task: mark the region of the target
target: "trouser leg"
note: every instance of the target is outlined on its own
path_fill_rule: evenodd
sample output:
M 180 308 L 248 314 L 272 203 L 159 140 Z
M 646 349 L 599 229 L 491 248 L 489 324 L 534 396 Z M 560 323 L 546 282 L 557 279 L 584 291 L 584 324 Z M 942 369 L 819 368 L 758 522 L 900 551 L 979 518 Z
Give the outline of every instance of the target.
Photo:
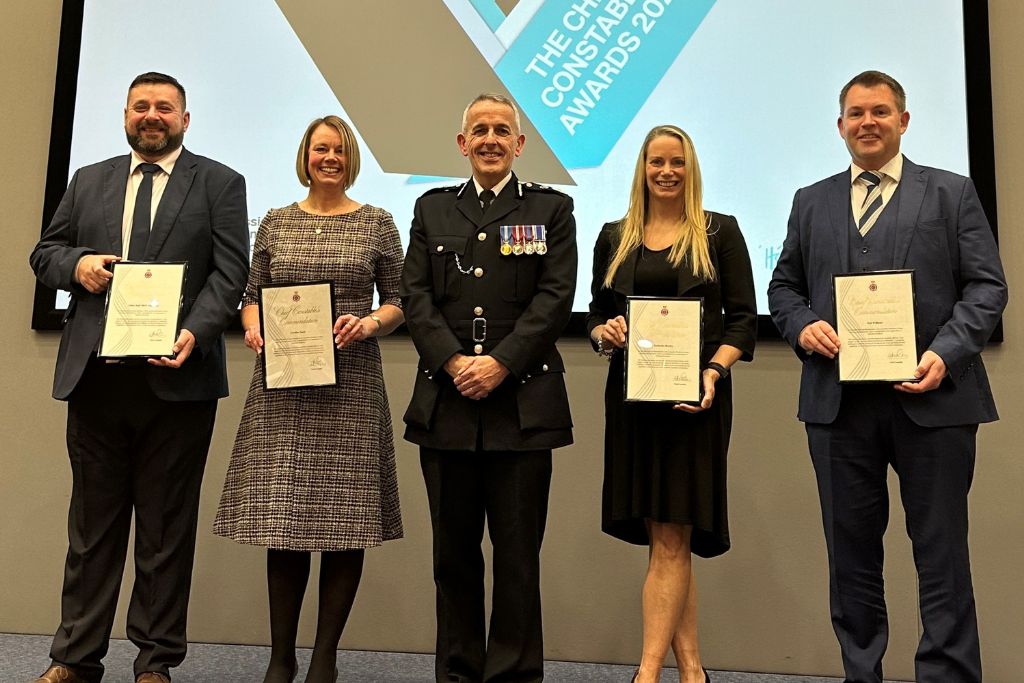
M 193 567 L 201 485 L 216 412 L 216 401 L 174 402 L 164 401 L 150 394 L 148 419 L 139 431 L 134 445 L 132 481 L 135 510 L 135 581 L 127 619 L 127 636 L 140 650 L 134 666 L 136 674 L 147 671 L 164 673 L 183 662 L 187 645 L 186 626 Z
M 484 507 L 481 453 L 446 451 L 421 448 L 421 464 L 426 485 L 433 535 L 433 567 L 436 592 L 437 635 L 435 672 L 437 681 L 458 681 L 462 683 L 476 683 L 482 680 L 485 654 L 484 627 L 484 594 L 483 589 L 484 563 L 481 548 L 484 520 Z
M 880 683 L 882 678 L 882 659 L 888 642 L 888 625 L 883 582 L 883 536 L 888 523 L 887 452 L 888 435 L 885 420 L 879 420 L 879 414 L 864 405 L 870 401 L 856 401 L 849 407 L 844 396 L 844 404 L 835 422 L 829 425 L 807 424 L 808 439 L 817 482 L 829 562 L 831 618 L 841 651 L 846 678 L 849 683 Z
M 524 452 L 489 452 L 484 455 L 486 466 L 486 510 L 488 529 L 493 549 L 493 582 L 492 607 L 483 680 L 489 683 L 516 683 L 542 680 L 544 663 L 540 582 L 540 554 L 546 523 L 552 466 L 550 450 Z
M 131 522 L 131 500 L 128 452 L 129 434 L 123 416 L 105 395 L 122 388 L 120 384 L 107 381 L 109 373 L 93 364 L 87 370 L 68 405 L 67 444 L 72 473 L 72 489 L 68 521 L 69 546 L 66 559 L 61 604 L 61 623 L 54 637 L 50 655 L 54 662 L 68 665 L 85 678 L 97 680 L 103 675 L 102 659 L 106 654 L 124 568 Z
M 968 494 L 973 477 L 976 448 L 976 425 L 941 428 L 921 428 L 905 417 L 900 422 L 899 446 L 893 465 L 899 477 L 901 498 L 906 512 L 907 531 L 911 539 L 918 574 L 920 609 L 923 631 L 915 659 L 917 683 L 978 683 L 982 680 L 978 628 L 968 549 Z

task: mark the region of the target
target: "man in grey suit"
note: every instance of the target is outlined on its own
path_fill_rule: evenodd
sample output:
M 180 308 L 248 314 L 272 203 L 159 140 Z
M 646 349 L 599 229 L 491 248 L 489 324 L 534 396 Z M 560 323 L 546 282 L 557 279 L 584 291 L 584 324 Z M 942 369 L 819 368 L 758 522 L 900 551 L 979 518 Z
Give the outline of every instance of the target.
M 69 538 L 62 597 L 62 619 L 51 648 L 52 664 L 38 682 L 99 681 L 112 626 L 134 511 L 135 525 L 135 581 L 128 613 L 127 635 L 140 649 L 134 668 L 139 683 L 165 683 L 186 654 L 185 630 L 201 483 L 218 400 L 227 395 L 223 332 L 235 316 L 248 271 L 248 236 L 244 178 L 225 166 L 181 147 L 189 123 L 184 88 L 171 76 L 152 72 L 138 76 L 130 85 L 124 116 L 126 137 L 133 152 L 79 169 L 29 260 L 41 283 L 73 294 L 58 352 L 53 397 L 68 402 L 67 445 L 72 469 Z M 108 362 L 96 356 L 111 263 L 120 260 L 188 263 L 180 334 L 173 346 L 174 356 L 141 362 Z
M 972 683 L 981 681 L 980 651 L 968 551 L 968 496 L 974 468 L 978 424 L 998 419 L 981 354 L 1006 305 L 1007 289 L 994 237 L 970 179 L 942 170 L 917 165 L 900 155 L 900 141 L 910 122 L 904 90 L 891 76 L 872 70 L 856 76 L 841 90 L 838 126 L 852 157 L 851 168 L 796 192 L 783 250 L 768 288 L 772 319 L 803 363 L 798 416 L 805 424 L 820 497 L 829 560 L 831 612 L 848 683 L 880 683 L 888 632 L 882 580 L 883 536 L 888 519 L 887 466 L 897 473 L 918 575 L 922 635 L 915 658 L 918 683 Z M 912 268 L 916 290 L 917 381 L 892 384 L 838 384 L 836 362 L 840 350 L 832 292 L 833 274 Z

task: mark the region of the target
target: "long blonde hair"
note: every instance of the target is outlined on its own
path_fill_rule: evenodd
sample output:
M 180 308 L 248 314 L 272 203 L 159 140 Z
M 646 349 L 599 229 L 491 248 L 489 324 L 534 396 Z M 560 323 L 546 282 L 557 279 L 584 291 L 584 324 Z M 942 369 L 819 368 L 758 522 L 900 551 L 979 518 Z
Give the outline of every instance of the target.
M 709 218 L 702 207 L 702 183 L 699 165 L 692 141 L 682 129 L 671 125 L 662 125 L 654 127 L 645 137 L 636 164 L 631 187 L 629 207 L 620 224 L 620 237 L 618 245 L 609 265 L 603 286 L 610 287 L 617 271 L 629 254 L 640 247 L 643 242 L 645 224 L 647 219 L 649 198 L 646 175 L 647 152 L 649 144 L 657 137 L 665 136 L 677 138 L 682 144 L 685 164 L 683 213 L 680 217 L 680 228 L 669 254 L 669 260 L 674 267 L 679 268 L 684 260 L 688 260 L 694 276 L 709 282 L 715 279 L 714 267 L 711 260 L 708 239 Z

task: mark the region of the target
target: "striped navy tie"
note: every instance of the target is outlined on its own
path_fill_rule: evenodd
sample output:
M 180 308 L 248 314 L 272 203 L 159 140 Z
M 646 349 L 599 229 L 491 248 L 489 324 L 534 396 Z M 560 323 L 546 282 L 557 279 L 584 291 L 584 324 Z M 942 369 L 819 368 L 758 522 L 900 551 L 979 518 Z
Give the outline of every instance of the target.
M 860 214 L 857 218 L 857 224 L 860 235 L 865 236 L 870 229 L 874 226 L 881 212 L 883 201 L 880 184 L 882 178 L 877 174 L 865 170 L 857 177 L 866 184 L 867 191 L 860 210 Z

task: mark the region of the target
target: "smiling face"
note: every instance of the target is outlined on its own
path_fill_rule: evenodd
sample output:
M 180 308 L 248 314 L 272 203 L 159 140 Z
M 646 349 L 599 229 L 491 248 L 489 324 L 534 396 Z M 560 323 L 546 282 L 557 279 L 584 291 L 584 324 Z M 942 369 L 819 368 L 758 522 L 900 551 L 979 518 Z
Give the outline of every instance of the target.
M 151 162 L 161 158 L 180 147 L 189 124 L 189 113 L 184 110 L 182 99 L 179 92 L 172 84 L 139 84 L 128 92 L 128 102 L 124 112 L 126 137 L 130 146 L 144 159 Z
M 645 171 L 648 196 L 651 201 L 669 201 L 682 202 L 685 188 L 686 164 L 685 153 L 682 142 L 676 137 L 668 135 L 660 135 L 650 140 L 645 153 Z
M 341 135 L 334 127 L 326 124 L 320 124 L 311 134 L 308 152 L 307 173 L 312 187 L 327 188 L 339 188 L 343 190 L 347 187 L 346 153 Z
M 510 172 L 514 159 L 521 153 L 526 137 L 520 134 L 515 123 L 515 116 L 511 107 L 503 103 L 487 100 L 477 101 L 469 110 L 466 119 L 465 130 L 456 137 L 462 154 L 470 159 L 474 177 L 486 189 L 490 189 Z
M 838 120 L 838 128 L 855 163 L 864 170 L 877 170 L 899 153 L 901 136 L 907 130 L 910 114 L 906 111 L 899 111 L 895 96 L 891 88 L 886 85 L 868 86 L 854 85 L 847 92 L 842 113 Z

